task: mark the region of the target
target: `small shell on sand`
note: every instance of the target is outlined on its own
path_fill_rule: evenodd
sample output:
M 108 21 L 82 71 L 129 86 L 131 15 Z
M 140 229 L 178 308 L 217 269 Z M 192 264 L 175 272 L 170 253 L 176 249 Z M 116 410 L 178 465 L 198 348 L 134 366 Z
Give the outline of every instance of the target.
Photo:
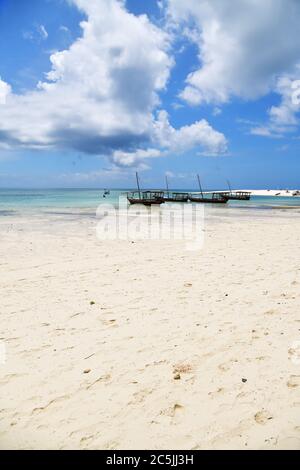
M 287 387 L 290 388 L 295 388 L 299 386 L 300 386 L 300 375 L 292 375 L 289 378 L 288 382 L 287 380 Z
M 273 418 L 269 412 L 265 410 L 260 410 L 262 411 L 257 412 L 254 417 L 255 421 L 259 424 L 265 424 L 268 420 L 272 420 Z

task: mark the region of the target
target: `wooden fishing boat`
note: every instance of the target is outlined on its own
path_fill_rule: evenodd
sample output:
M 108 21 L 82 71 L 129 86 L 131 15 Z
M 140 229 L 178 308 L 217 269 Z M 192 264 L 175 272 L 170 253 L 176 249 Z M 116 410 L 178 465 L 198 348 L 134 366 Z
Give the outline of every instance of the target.
M 211 193 L 211 196 L 206 195 L 208 194 L 203 195 L 203 193 L 192 193 L 194 194 L 189 194 L 189 199 L 191 202 L 204 203 L 211 203 L 215 204 L 216 203 L 223 204 L 227 203 L 228 199 L 224 198 L 220 193 Z
M 188 202 L 189 198 L 189 194 L 188 193 L 174 192 L 170 192 L 165 195 L 164 197 L 164 201 L 167 202 Z
M 197 178 L 200 191 L 200 193 L 195 193 L 189 194 L 189 199 L 191 202 L 202 203 L 223 204 L 227 203 L 228 200 L 219 193 L 215 192 L 209 193 L 205 193 L 205 195 L 204 195 L 201 184 L 199 175 L 197 173 Z M 208 195 L 211 194 L 211 196 Z
M 136 173 L 137 191 L 128 192 L 127 194 L 127 198 L 130 204 L 142 204 L 146 206 L 157 205 L 158 205 L 165 202 L 164 199 L 164 192 L 159 190 L 153 190 L 141 191 L 140 186 L 139 179 L 137 171 Z
M 229 191 L 221 192 L 219 193 L 225 198 L 228 200 L 250 200 L 251 194 L 251 192 L 243 191 L 232 191 L 231 185 L 229 180 L 227 180 L 227 184 L 229 189 Z
M 228 200 L 250 200 L 251 194 L 251 192 L 241 191 L 237 191 L 233 192 L 220 192 L 221 195 Z
M 167 190 L 164 196 L 164 201 L 167 202 L 188 202 L 189 197 L 188 193 L 183 192 L 179 192 L 169 191 L 168 179 L 166 175 L 165 180 L 166 178 L 166 188 Z
M 165 202 L 164 196 L 164 192 L 162 191 L 153 191 L 147 190 L 149 191 L 136 191 L 127 193 L 127 198 L 130 204 L 142 204 L 146 206 L 154 205 L 157 204 L 161 204 Z

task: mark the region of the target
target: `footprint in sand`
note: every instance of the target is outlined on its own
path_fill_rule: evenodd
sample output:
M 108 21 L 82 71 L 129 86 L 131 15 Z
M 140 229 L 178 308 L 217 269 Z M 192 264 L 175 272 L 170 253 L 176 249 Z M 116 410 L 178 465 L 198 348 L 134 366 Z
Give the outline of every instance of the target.
M 179 363 L 174 365 L 173 372 L 174 374 L 179 373 L 188 373 L 192 372 L 192 366 L 190 364 L 186 363 Z
M 171 407 L 161 411 L 160 413 L 161 415 L 165 415 L 173 418 L 174 417 L 180 412 L 182 412 L 184 408 L 185 407 L 177 403 L 176 403 Z
M 229 370 L 231 366 L 231 362 L 230 361 L 227 363 L 223 363 L 219 365 L 218 364 L 218 369 L 219 369 L 224 372 L 228 371 Z
M 88 448 L 89 445 L 95 440 L 96 436 L 97 435 L 90 435 L 86 436 L 83 436 L 80 440 L 80 447 L 83 449 Z
M 188 381 L 193 383 L 195 379 L 195 377 L 194 370 L 192 365 L 187 363 L 178 363 L 173 366 L 173 379 L 177 380 L 182 378 L 182 373 L 183 375 L 187 374 L 186 379 Z
M 299 364 L 300 362 L 300 341 L 295 341 L 291 346 L 291 347 L 288 351 L 289 358 L 293 364 Z
M 231 359 L 228 361 L 218 365 L 218 369 L 224 372 L 225 372 L 231 369 L 231 367 L 235 364 L 233 363 L 237 363 L 239 361 L 236 359 Z
M 133 395 L 133 399 L 127 404 L 131 405 L 134 404 L 143 403 L 146 399 L 153 391 L 153 389 L 147 388 L 149 389 L 144 389 L 134 393 Z
M 291 375 L 288 380 L 287 383 L 287 387 L 290 388 L 295 388 L 299 386 L 300 386 L 300 375 Z
M 9 374 L 0 379 L 0 385 L 5 385 L 9 383 L 12 379 L 18 378 L 27 375 L 25 374 L 20 374 L 14 373 L 16 374 Z
M 276 311 L 273 309 L 272 309 L 265 311 L 264 314 L 267 315 L 272 315 L 276 314 Z
M 37 407 L 32 410 L 31 415 L 37 414 L 42 412 L 49 408 L 51 406 L 66 400 L 70 398 L 70 396 L 68 395 L 63 395 L 53 399 L 46 404 L 42 406 Z
M 87 391 L 95 385 L 99 383 L 106 383 L 110 382 L 111 378 L 111 375 L 109 374 L 105 374 L 99 377 L 95 380 L 87 385 L 86 387 L 85 387 Z
M 105 450 L 115 450 L 119 448 L 117 447 L 121 444 L 117 441 L 113 441 L 114 440 L 110 441 L 106 441 L 108 442 L 104 443 L 103 448 Z
M 111 326 L 118 326 L 115 319 L 108 319 L 106 320 L 102 320 L 102 322 L 104 325 Z
M 209 392 L 208 395 L 213 398 L 214 397 L 222 394 L 226 391 L 225 390 L 223 387 L 219 387 L 217 390 Z
M 255 421 L 259 424 L 264 424 L 268 421 L 273 419 L 273 416 L 266 410 L 262 410 L 258 412 L 257 412 L 254 417 Z
M 256 362 L 257 361 L 261 361 L 265 360 L 269 358 L 269 356 L 259 356 L 255 357 Z

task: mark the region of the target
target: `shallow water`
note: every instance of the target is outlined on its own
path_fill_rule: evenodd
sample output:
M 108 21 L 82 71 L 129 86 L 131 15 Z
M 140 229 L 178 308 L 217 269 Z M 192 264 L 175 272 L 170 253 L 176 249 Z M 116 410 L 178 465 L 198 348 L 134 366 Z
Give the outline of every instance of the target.
M 97 208 L 101 204 L 107 204 L 118 208 L 121 196 L 123 207 L 126 207 L 126 198 L 123 196 L 127 189 L 117 190 L 111 190 L 109 195 L 104 198 L 102 189 L 45 189 L 41 190 L 27 189 L 0 189 L 0 217 L 19 215 L 30 212 L 50 215 L 78 216 L 95 217 Z M 225 205 L 217 206 L 205 204 L 205 211 L 211 211 L 225 215 L 227 213 L 239 215 L 243 212 L 251 209 L 257 211 L 266 211 L 274 209 L 285 210 L 294 209 L 296 213 L 300 207 L 300 198 L 290 197 L 272 197 L 252 196 L 250 201 L 230 201 Z M 168 203 L 164 205 L 174 207 L 174 203 Z M 175 203 L 180 207 L 183 203 Z

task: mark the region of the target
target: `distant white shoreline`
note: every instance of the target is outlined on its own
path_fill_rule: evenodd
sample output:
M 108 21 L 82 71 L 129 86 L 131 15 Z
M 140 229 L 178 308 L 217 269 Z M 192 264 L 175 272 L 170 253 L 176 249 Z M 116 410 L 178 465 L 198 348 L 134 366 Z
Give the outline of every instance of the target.
M 275 197 L 273 196 L 284 197 L 300 197 L 300 190 L 298 189 L 289 189 L 291 190 L 285 189 L 280 189 L 282 190 L 274 189 L 269 189 L 271 190 L 263 189 L 258 190 L 244 189 L 241 189 L 237 190 L 232 190 L 232 194 L 241 191 L 249 192 L 254 196 L 263 196 L 265 197 L 270 196 Z M 223 191 L 215 191 L 218 192 L 225 192 Z

